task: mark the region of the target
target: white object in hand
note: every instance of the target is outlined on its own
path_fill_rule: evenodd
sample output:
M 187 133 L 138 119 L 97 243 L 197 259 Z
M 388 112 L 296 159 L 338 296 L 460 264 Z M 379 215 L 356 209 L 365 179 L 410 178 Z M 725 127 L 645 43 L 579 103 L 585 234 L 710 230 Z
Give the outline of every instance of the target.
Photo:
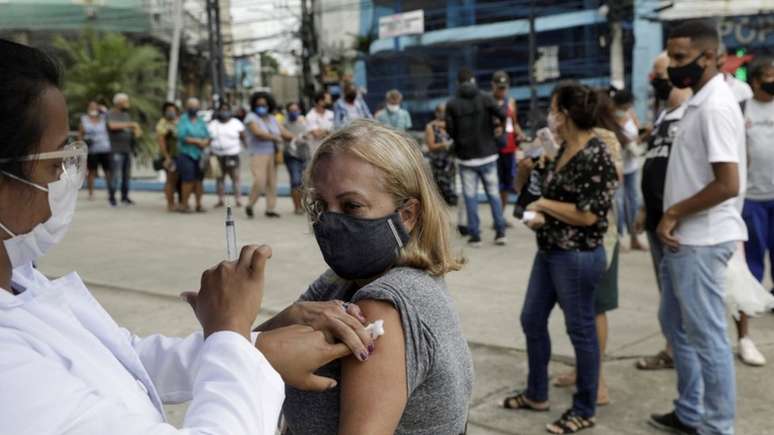
M 532 211 L 525 211 L 523 214 L 522 221 L 524 222 L 528 222 L 535 218 L 536 216 L 536 212 Z
M 385 334 L 384 325 L 384 320 L 377 320 L 365 327 L 373 339 L 375 339 Z

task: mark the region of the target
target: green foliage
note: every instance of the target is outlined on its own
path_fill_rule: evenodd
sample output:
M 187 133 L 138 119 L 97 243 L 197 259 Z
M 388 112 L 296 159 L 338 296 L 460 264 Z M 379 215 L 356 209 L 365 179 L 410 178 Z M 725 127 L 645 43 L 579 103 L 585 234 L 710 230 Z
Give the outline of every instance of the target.
M 143 161 L 156 155 L 158 147 L 152 134 L 154 122 L 160 118 L 160 108 L 165 98 L 167 63 L 165 58 L 159 49 L 151 45 L 136 45 L 119 33 L 98 33 L 87 29 L 78 39 L 66 39 L 57 35 L 53 44 L 64 54 L 65 72 L 64 92 L 67 98 L 73 125 L 77 125 L 77 116 L 86 110 L 87 103 L 91 100 L 105 101 L 108 105 L 112 104 L 112 97 L 120 91 L 130 96 L 132 117 L 143 122 L 144 133 L 139 142 L 138 156 Z

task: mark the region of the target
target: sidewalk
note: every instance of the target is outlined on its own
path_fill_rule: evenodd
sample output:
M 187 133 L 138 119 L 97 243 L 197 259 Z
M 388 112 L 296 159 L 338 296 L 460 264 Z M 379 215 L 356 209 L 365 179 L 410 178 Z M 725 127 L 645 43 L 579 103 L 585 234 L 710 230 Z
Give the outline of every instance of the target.
M 160 332 L 179 335 L 195 330 L 196 322 L 189 308 L 175 297 L 179 292 L 197 288 L 201 271 L 219 262 L 225 255 L 223 209 L 199 215 L 167 214 L 162 194 L 136 192 L 136 207 L 108 209 L 104 191 L 97 193 L 98 200 L 88 202 L 82 194 L 73 228 L 63 242 L 41 264 L 42 271 L 53 276 L 77 270 L 118 322 L 141 334 Z M 526 384 L 525 340 L 517 321 L 535 248 L 532 232 L 518 224 L 508 234 L 509 246 L 496 248 L 488 208 L 481 206 L 484 246 L 479 249 L 467 249 L 462 238 L 454 237 L 454 248 L 469 260 L 464 270 L 448 275 L 447 284 L 459 310 L 465 334 L 473 350 L 476 367 L 474 399 L 470 415 L 470 434 L 541 434 L 545 423 L 557 417 L 569 406 L 571 390 L 551 389 L 553 408 L 549 414 L 521 413 L 504 410 L 499 405 L 505 394 Z M 634 358 L 656 352 L 663 344 L 656 319 L 658 295 L 648 254 L 638 252 L 621 255 L 621 307 L 610 314 L 610 342 L 604 367 L 613 404 L 598 411 L 598 427 L 589 434 L 658 434 L 644 423 L 650 412 L 669 412 L 675 392 L 674 372 L 639 372 L 632 367 Z M 292 215 L 290 200 L 280 199 L 279 208 L 282 218 L 274 221 L 263 217 L 263 201 L 259 203 L 257 218 L 249 221 L 242 210 L 237 211 L 237 233 L 240 243 L 269 243 L 273 248 L 264 300 L 264 316 L 276 312 L 290 304 L 325 267 L 305 218 Z M 768 418 L 774 397 L 771 367 L 751 368 L 738 364 L 738 434 L 763 434 L 770 429 Z M 562 372 L 572 360 L 572 350 L 564 329 L 561 310 L 556 309 L 550 325 L 554 355 L 552 373 Z M 774 365 L 774 316 L 768 315 L 751 322 L 752 335 L 765 355 Z M 216 200 L 208 195 L 204 205 L 212 205 Z

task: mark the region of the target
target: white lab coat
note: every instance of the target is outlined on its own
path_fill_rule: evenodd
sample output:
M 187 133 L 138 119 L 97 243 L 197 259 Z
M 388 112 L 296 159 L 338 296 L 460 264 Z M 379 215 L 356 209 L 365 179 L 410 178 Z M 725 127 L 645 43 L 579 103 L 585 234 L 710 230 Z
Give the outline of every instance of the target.
M 75 272 L 52 282 L 29 265 L 14 269 L 12 279 L 15 288 L 24 290 L 19 296 L 0 289 L 0 435 L 49 434 L 148 435 L 175 434 L 198 435 L 274 435 L 284 396 L 284 385 L 280 377 L 260 352 L 247 340 L 237 333 L 224 331 L 213 334 L 204 342 L 200 332 L 185 338 L 170 338 L 158 335 L 140 338 L 119 327 L 93 297 Z M 162 403 L 177 403 L 192 400 L 181 430 L 166 423 Z

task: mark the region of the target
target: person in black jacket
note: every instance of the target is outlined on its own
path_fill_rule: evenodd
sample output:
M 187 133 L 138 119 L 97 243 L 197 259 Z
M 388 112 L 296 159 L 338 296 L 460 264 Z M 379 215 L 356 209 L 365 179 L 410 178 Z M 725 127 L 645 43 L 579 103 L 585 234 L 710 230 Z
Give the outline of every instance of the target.
M 456 96 L 449 100 L 446 107 L 446 122 L 447 130 L 454 142 L 462 183 L 463 193 L 467 213 L 469 238 L 468 243 L 472 246 L 480 246 L 481 242 L 478 212 L 477 192 L 479 179 L 483 183 L 495 224 L 496 233 L 495 244 L 505 245 L 507 241 L 505 234 L 506 225 L 499 196 L 499 188 L 497 172 L 498 151 L 494 139 L 495 121 L 505 122 L 505 116 L 492 96 L 481 92 L 476 85 L 474 76 L 471 70 L 463 67 L 458 74 L 459 89 Z

